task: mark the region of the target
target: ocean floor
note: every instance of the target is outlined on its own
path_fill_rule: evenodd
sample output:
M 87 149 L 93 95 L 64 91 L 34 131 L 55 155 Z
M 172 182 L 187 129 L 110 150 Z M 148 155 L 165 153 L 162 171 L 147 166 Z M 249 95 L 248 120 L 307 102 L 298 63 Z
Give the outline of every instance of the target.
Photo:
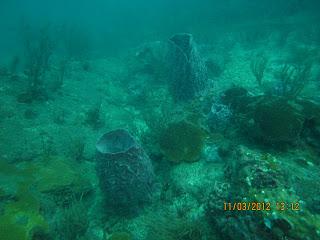
M 226 41 L 217 40 L 203 44 L 194 36 L 200 54 L 206 62 L 211 87 L 205 95 L 183 103 L 175 101 L 166 79 L 167 70 L 163 55 L 165 39 L 141 45 L 123 52 L 118 57 L 79 59 L 68 59 L 61 70 L 59 55 L 52 54 L 49 66 L 44 75 L 41 90 L 36 97 L 28 92 L 28 74 L 22 71 L 2 71 L 0 77 L 0 183 L 0 239 L 12 240 L 37 239 L 87 239 L 92 240 L 115 239 L 154 240 L 238 239 L 320 239 L 320 159 L 320 118 L 319 45 L 310 45 L 298 41 L 294 33 L 288 37 L 287 44 L 280 46 L 278 34 L 271 35 L 264 42 L 253 45 L 242 43 L 250 40 L 229 33 L 220 39 L 230 39 Z M 151 201 L 132 214 L 117 214 L 104 205 L 105 198 L 96 169 L 96 143 L 103 134 L 119 128 L 128 130 L 150 159 L 154 169 L 154 184 Z M 283 101 L 284 96 L 279 95 L 277 74 L 287 62 L 294 63 L 305 60 L 309 55 L 301 56 L 309 50 L 313 62 L 308 81 L 298 95 Z M 261 85 L 253 73 L 253 63 L 259 66 L 261 59 L 267 60 Z M 250 208 L 249 203 L 261 203 L 257 209 Z

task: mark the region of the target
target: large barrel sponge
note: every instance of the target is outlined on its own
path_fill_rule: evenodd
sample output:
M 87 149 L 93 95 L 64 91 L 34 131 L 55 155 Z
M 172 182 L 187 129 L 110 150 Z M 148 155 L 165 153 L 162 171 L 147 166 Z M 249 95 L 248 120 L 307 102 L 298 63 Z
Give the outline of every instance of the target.
M 182 34 L 177 34 L 170 38 L 169 41 L 168 55 L 167 59 L 169 67 L 169 85 L 173 96 L 176 101 L 186 101 L 191 100 L 195 97 L 204 93 L 208 86 L 208 82 L 207 69 L 205 63 L 201 57 L 197 49 L 196 43 L 195 43 L 191 34 L 181 33 Z
M 101 189 L 105 197 L 106 206 L 118 213 L 136 213 L 140 208 L 144 204 L 151 200 L 151 194 L 154 178 L 153 168 L 149 158 L 141 147 L 127 131 L 122 129 L 117 129 L 103 135 L 98 141 L 96 145 L 96 155 L 97 163 L 96 168 L 99 179 Z

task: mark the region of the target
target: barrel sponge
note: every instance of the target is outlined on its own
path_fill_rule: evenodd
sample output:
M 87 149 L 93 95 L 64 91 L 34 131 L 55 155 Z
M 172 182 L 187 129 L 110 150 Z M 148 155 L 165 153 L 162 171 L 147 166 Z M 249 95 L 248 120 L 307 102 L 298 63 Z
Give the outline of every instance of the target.
M 204 61 L 198 52 L 196 43 L 195 43 L 191 34 L 184 33 L 180 33 L 175 35 L 169 39 L 168 55 L 167 59 L 169 67 L 169 84 L 171 92 L 173 96 L 176 101 L 186 101 L 191 100 L 198 95 L 202 95 L 208 86 L 208 82 L 207 69 Z
M 153 168 L 150 159 L 142 148 L 130 134 L 130 133 L 123 129 L 117 129 L 103 135 L 98 141 L 96 145 L 96 156 L 97 162 L 96 167 L 101 189 L 105 197 L 106 206 L 118 213 L 136 213 L 141 206 L 151 200 L 151 194 L 154 178 Z

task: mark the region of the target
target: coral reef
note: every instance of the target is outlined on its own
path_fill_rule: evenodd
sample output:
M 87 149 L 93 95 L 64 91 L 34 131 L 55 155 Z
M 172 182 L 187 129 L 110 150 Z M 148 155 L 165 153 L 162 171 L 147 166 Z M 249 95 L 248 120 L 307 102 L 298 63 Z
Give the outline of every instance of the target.
M 226 162 L 225 175 L 225 180 L 220 182 L 216 182 L 208 198 L 206 205 L 206 214 L 213 227 L 222 239 L 257 239 L 261 240 L 272 239 L 304 239 L 307 235 L 313 239 L 317 239 L 319 234 L 316 230 L 319 223 L 318 215 L 312 216 L 308 210 L 299 211 L 292 208 L 293 204 L 296 206 L 305 207 L 304 204 L 292 189 L 287 188 L 288 182 L 288 176 L 285 169 L 287 165 L 283 165 L 280 161 L 270 154 L 259 154 L 252 150 L 242 147 L 238 147 L 235 151 L 233 156 Z M 256 203 L 270 202 L 270 211 L 259 211 L 255 212 L 250 210 L 244 211 L 238 211 L 226 210 L 222 207 L 229 202 L 258 202 Z M 279 199 L 285 199 L 288 203 L 288 209 L 283 209 Z M 299 172 L 298 177 L 304 177 Z M 313 221 L 309 221 L 312 217 Z
M 100 1 L 97 10 L 95 4 L 80 4 L 79 12 L 69 17 L 72 4 L 58 8 L 66 12 L 55 13 L 60 3 L 55 3 L 42 12 L 47 4 L 27 3 L 20 7 L 11 2 L 4 5 L 1 24 L 0 91 L 0 239 L 9 240 L 228 240 L 320 240 L 320 105 L 319 89 L 320 57 L 319 51 L 320 27 L 317 1 L 295 1 L 294 5 L 281 0 L 271 6 L 268 1 L 229 1 L 228 7 L 208 2 L 186 1 L 182 3 L 140 1 L 139 8 L 145 15 L 136 11 L 137 3 L 110 4 Z M 44 26 L 43 20 L 54 16 L 58 17 Z M 90 12 L 108 18 L 91 18 Z M 178 30 L 192 33 L 175 34 Z M 162 10 L 169 10 L 170 14 L 163 14 Z M 18 25 L 20 13 L 24 16 Z M 12 13 L 6 9 L 15 8 Z M 303 9 L 307 4 L 311 9 Z
M 284 175 L 284 174 L 279 171 L 279 162 L 275 158 L 268 154 L 259 154 L 252 151 L 242 146 L 237 147 L 233 153 L 225 162 L 225 166 L 224 175 L 233 186 L 240 186 L 244 191 L 248 191 L 251 189 L 272 189 L 282 187 L 287 185 L 288 181 Z

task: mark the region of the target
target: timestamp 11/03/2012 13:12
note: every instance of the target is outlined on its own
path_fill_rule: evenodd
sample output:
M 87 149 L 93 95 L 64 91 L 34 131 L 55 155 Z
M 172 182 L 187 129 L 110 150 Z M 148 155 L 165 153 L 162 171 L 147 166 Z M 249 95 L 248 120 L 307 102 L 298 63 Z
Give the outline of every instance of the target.
M 224 202 L 223 206 L 223 210 L 226 211 L 271 211 L 275 210 L 280 211 L 285 211 L 289 210 L 294 211 L 299 211 L 300 209 L 300 204 L 297 200 L 297 202 L 288 202 L 280 201 L 275 203 L 267 202 Z

